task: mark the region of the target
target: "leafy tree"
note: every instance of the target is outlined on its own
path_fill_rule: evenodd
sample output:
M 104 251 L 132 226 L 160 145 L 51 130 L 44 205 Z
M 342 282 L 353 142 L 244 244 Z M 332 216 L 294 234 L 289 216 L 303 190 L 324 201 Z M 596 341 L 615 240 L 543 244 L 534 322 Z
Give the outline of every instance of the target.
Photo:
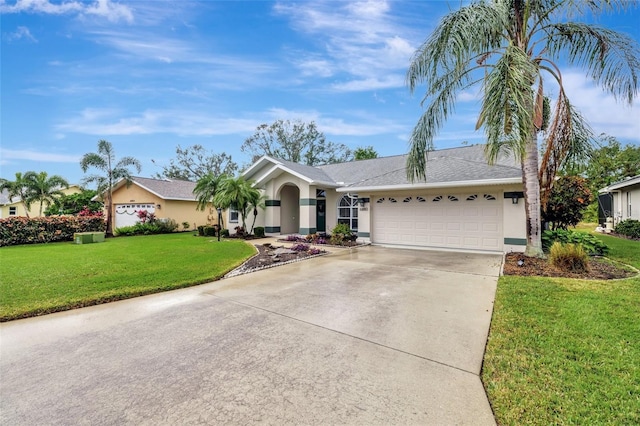
M 27 186 L 28 196 L 29 203 L 39 203 L 39 212 L 38 216 L 42 216 L 44 203 L 53 204 L 56 200 L 65 194 L 60 189 L 69 187 L 69 183 L 62 177 L 58 175 L 48 176 L 47 172 L 42 172 L 38 173 L 34 172 L 27 172 L 24 176 L 24 180 Z
M 109 237 L 113 235 L 112 210 L 112 198 L 113 188 L 118 181 L 124 178 L 129 185 L 132 177 L 128 168 L 132 167 L 139 173 L 142 167 L 138 160 L 130 156 L 124 157 L 116 162 L 115 153 L 112 144 L 105 140 L 98 140 L 98 153 L 87 153 L 81 158 L 80 165 L 82 170 L 86 173 L 89 168 L 94 168 L 103 173 L 87 176 L 84 180 L 84 184 L 93 183 L 97 184 L 97 190 L 104 201 L 107 214 L 106 219 L 107 223 L 106 233 Z
M 556 62 L 561 59 L 570 65 L 583 67 L 591 78 L 608 92 L 630 104 L 637 94 L 640 65 L 638 44 L 629 37 L 599 26 L 560 20 L 626 8 L 632 3 L 621 0 L 599 1 L 569 0 L 563 1 L 541 0 L 488 0 L 476 1 L 446 15 L 413 57 L 407 75 L 407 81 L 412 94 L 420 83 L 426 85 L 426 93 L 422 103 L 429 103 L 410 136 L 410 150 L 407 161 L 407 176 L 412 180 L 425 178 L 426 155 L 433 147 L 433 139 L 454 108 L 458 95 L 478 83 L 483 95 L 477 128 L 484 127 L 487 139 L 486 157 L 491 164 L 503 152 L 510 152 L 522 162 L 527 228 L 527 256 L 543 256 L 541 244 L 541 187 L 550 188 L 556 172 L 568 158 L 585 153 L 591 136 L 589 127 L 568 100 Z M 545 83 L 549 78 L 558 85 L 558 96 L 554 103 L 546 135 L 545 146 L 539 168 L 538 135 L 543 128 L 545 108 Z
M 194 145 L 183 149 L 178 145 L 176 149 L 176 158 L 171 160 L 168 166 L 162 166 L 163 170 L 162 173 L 157 173 L 154 177 L 192 181 L 197 181 L 209 174 L 218 175 L 226 174 L 233 175 L 238 170 L 238 165 L 232 160 L 231 156 L 224 153 L 219 153 L 207 152 L 203 146 L 199 145 Z
M 348 161 L 351 156 L 351 152 L 346 145 L 326 141 L 324 134 L 318 131 L 315 122 L 305 123 L 300 121 L 278 120 L 270 125 L 266 124 L 260 124 L 253 135 L 245 140 L 241 147 L 241 151 L 252 155 L 254 162 L 263 155 L 294 162 L 310 165 L 318 165 Z
M 378 154 L 372 146 L 367 146 L 365 147 L 359 147 L 354 150 L 354 159 L 357 160 L 373 159 L 378 158 Z
M 601 135 L 600 140 L 600 147 L 592 151 L 591 155 L 583 173 L 588 180 L 592 192 L 597 193 L 598 190 L 611 184 L 640 174 L 640 146 L 627 145 L 623 147 L 614 137 Z
M 251 209 L 258 205 L 261 198 L 259 190 L 253 187 L 251 182 L 246 180 L 241 176 L 236 178 L 231 176 L 226 176 L 219 184 L 218 190 L 215 194 L 213 201 L 215 205 L 221 208 L 226 209 L 232 208 L 238 211 L 242 219 L 242 229 L 246 231 L 246 219 Z
M 4 179 L 0 179 L 0 190 L 7 190 L 9 198 L 12 199 L 18 197 L 24 209 L 26 217 L 29 218 L 29 211 L 31 203 L 29 196 L 28 183 L 25 176 L 34 172 L 28 172 L 24 174 L 17 172 L 15 175 L 15 180 L 11 181 Z
M 64 195 L 56 199 L 45 211 L 45 215 L 75 215 L 86 209 L 90 212 L 97 213 L 102 211 L 103 207 L 103 203 L 99 201 L 92 201 L 92 198 L 98 193 L 94 190 L 81 190 L 83 192 L 69 195 Z
M 565 176 L 559 178 L 554 184 L 545 207 L 542 213 L 542 217 L 544 221 L 551 223 L 553 230 L 562 229 L 566 229 L 570 226 L 575 226 L 582 220 L 585 210 L 593 198 L 592 193 L 589 188 L 585 179 L 577 176 Z

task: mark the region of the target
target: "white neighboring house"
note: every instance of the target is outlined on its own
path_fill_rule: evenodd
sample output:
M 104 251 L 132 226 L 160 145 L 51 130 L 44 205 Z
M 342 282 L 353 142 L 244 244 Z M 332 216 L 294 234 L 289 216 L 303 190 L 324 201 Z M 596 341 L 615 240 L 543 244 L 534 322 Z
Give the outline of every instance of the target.
M 614 225 L 627 219 L 631 219 L 640 220 L 640 174 L 613 184 L 599 190 L 599 205 L 600 211 L 599 216 L 601 224 L 603 223 L 602 217 L 606 222 L 606 218 L 613 218 Z

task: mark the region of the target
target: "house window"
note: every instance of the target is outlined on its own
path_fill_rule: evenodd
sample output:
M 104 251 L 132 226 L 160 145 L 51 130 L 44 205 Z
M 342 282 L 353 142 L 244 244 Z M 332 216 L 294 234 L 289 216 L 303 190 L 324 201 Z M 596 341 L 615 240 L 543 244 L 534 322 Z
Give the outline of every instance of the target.
M 358 227 L 358 198 L 356 194 L 352 195 L 348 194 L 343 196 L 340 200 L 338 204 L 338 223 L 343 223 L 348 225 L 352 231 L 357 231 Z
M 10 207 L 9 208 L 9 216 L 16 216 L 17 214 L 17 207 L 13 206 L 12 206 Z
M 232 208 L 229 213 L 229 221 L 232 223 L 237 223 L 239 220 L 239 212 L 236 210 Z

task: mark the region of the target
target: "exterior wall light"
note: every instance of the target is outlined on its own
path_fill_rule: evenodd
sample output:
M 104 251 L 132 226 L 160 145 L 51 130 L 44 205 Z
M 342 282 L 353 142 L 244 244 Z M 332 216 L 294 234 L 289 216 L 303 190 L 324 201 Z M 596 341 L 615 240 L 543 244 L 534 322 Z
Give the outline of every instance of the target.
M 517 196 L 519 195 L 514 194 L 512 197 L 512 204 L 518 204 L 519 197 Z

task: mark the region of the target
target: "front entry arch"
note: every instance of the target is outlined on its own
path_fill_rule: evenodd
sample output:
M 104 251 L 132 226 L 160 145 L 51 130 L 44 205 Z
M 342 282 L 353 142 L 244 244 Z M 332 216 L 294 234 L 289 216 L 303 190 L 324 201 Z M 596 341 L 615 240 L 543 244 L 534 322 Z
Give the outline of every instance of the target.
M 281 234 L 289 234 L 298 233 L 300 228 L 300 204 L 299 199 L 300 195 L 300 191 L 298 187 L 291 184 L 287 184 L 282 187 L 280 194 L 280 198 L 281 202 L 280 207 L 280 216 Z

